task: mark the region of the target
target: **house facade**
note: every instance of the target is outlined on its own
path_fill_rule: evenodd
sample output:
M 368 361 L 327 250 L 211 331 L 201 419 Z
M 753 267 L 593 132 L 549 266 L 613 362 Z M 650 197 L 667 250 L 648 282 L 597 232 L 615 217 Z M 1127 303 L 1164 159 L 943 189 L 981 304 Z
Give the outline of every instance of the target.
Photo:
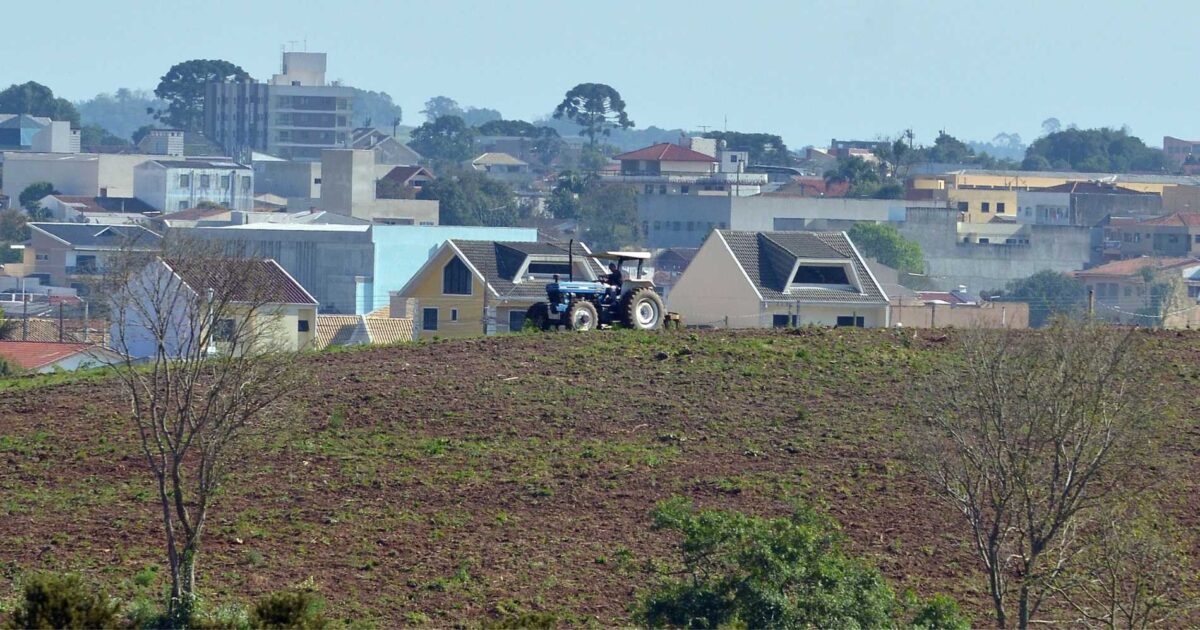
M 750 232 L 717 229 L 711 233 L 675 284 L 668 298 L 668 309 L 680 313 L 688 325 L 728 328 L 758 328 L 811 325 L 829 326 L 884 327 L 889 326 L 889 300 L 859 253 L 844 232 Z
M 158 259 L 131 279 L 127 292 L 132 302 L 115 304 L 110 335 L 116 350 L 135 359 L 155 356 L 160 340 L 169 356 L 191 354 L 188 348 L 199 342 L 206 318 L 221 317 L 219 321 L 207 323 L 207 329 L 212 331 L 209 353 L 249 351 L 248 347 L 229 347 L 221 330 L 253 330 L 245 340 L 257 351 L 299 351 L 316 347 L 317 300 L 271 259 L 230 259 L 168 260 Z M 214 294 L 227 305 L 214 317 L 206 303 Z M 162 329 L 161 340 L 151 331 Z
M 1145 220 L 1127 219 L 1112 219 L 1105 227 L 1105 254 L 1112 259 L 1125 259 L 1145 256 L 1160 257 L 1175 257 L 1200 256 L 1200 213 L 1174 213 Z
M 465 337 L 521 330 L 528 307 L 546 299 L 545 285 L 554 281 L 555 275 L 590 280 L 597 280 L 605 271 L 584 244 L 575 243 L 574 256 L 570 256 L 566 245 L 533 242 L 470 241 L 453 239 L 447 241 L 393 298 L 392 317 L 412 317 L 419 338 L 444 337 Z
M 670 143 L 662 143 L 614 156 L 620 164 L 619 171 L 602 173 L 605 181 L 630 184 L 642 195 L 684 195 L 749 196 L 759 194 L 770 179 L 767 174 L 745 172 L 749 154 L 738 151 L 717 151 L 713 145 L 694 139 L 692 148 Z M 695 147 L 704 148 L 712 153 L 699 152 Z
M 1092 297 L 1094 315 L 1101 319 L 1121 324 L 1171 328 L 1195 327 L 1200 324 L 1200 308 L 1196 307 L 1200 293 L 1200 259 L 1189 257 L 1142 257 L 1112 262 L 1085 270 L 1075 272 L 1074 276 L 1086 287 Z
M 204 202 L 216 204 L 233 210 L 250 211 L 254 206 L 254 172 L 250 167 L 230 161 L 189 159 L 191 160 L 150 160 L 138 165 L 134 170 L 134 196 L 160 212 L 171 212 L 193 208 Z
M 77 288 L 82 294 L 105 272 L 109 258 L 125 251 L 139 251 L 150 252 L 158 250 L 161 244 L 161 236 L 139 225 L 106 225 L 71 223 L 29 223 L 30 238 L 24 245 L 22 263 L 5 265 L 5 272 L 13 276 L 38 278 L 43 285 Z

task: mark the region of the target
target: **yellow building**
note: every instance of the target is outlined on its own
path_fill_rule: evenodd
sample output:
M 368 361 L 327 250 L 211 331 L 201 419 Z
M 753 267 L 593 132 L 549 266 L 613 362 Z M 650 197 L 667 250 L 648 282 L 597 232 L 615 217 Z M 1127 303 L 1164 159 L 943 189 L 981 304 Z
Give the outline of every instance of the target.
M 951 208 L 956 208 L 961 214 L 960 220 L 969 223 L 987 223 L 996 217 L 1000 217 L 1015 220 L 1017 215 L 1017 191 L 1013 189 L 952 188 L 947 191 L 947 197 Z
M 523 327 L 525 314 L 529 306 L 546 299 L 545 285 L 553 281 L 556 275 L 565 280 L 573 274 L 575 280 L 596 280 L 603 275 L 604 269 L 584 244 L 574 244 L 574 257 L 569 255 L 567 245 L 547 243 L 447 240 L 417 272 L 401 291 L 393 294 L 392 317 L 413 317 L 418 339 L 474 336 L 519 330 Z

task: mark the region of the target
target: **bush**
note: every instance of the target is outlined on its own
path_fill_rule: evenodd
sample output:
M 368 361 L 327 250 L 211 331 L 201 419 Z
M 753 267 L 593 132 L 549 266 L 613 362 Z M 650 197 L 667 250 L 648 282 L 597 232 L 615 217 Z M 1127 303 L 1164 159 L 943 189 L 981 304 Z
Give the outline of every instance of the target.
M 7 624 L 8 628 L 30 629 L 53 628 L 108 628 L 117 625 L 117 602 L 87 586 L 75 575 L 60 576 L 48 575 L 38 575 L 29 580 L 24 589 L 24 600 Z
M 255 603 L 250 615 L 250 625 L 254 628 L 292 628 L 302 630 L 324 629 L 330 624 L 323 614 L 324 603 L 318 596 L 309 591 L 280 591 L 266 596 Z
M 971 626 L 969 619 L 962 614 L 957 604 L 952 598 L 942 595 L 938 595 L 926 601 L 919 607 L 909 626 L 914 630 L 969 630 Z
M 804 505 L 798 506 L 791 517 L 767 519 L 734 512 L 697 510 L 680 498 L 663 503 L 654 511 L 655 529 L 672 529 L 684 535 L 680 547 L 685 578 L 666 577 L 657 589 L 644 596 L 636 612 L 639 621 L 653 627 L 715 628 L 720 627 L 760 627 L 783 628 L 844 627 L 872 628 L 893 626 L 892 614 L 897 608 L 895 595 L 877 570 L 845 555 L 841 549 L 842 537 L 833 520 Z

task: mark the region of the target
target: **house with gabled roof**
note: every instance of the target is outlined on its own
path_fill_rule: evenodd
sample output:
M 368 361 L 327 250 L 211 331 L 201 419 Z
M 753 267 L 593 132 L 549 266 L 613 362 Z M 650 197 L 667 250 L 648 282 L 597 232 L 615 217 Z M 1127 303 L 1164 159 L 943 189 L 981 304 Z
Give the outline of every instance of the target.
M 680 313 L 687 325 L 739 328 L 757 328 L 814 325 L 831 326 L 882 327 L 889 326 L 889 298 L 845 232 L 771 232 L 718 230 L 712 231 L 668 295 L 668 309 Z
M 364 315 L 319 315 L 317 319 L 317 336 L 316 349 L 322 349 L 332 346 L 343 346 L 367 344 L 391 344 L 414 341 L 414 327 L 412 318 L 395 318 L 390 316 L 390 306 L 381 308 Z
M 621 164 L 618 172 L 601 172 L 605 181 L 632 184 L 637 192 L 644 195 L 757 195 L 768 182 L 768 175 L 760 173 L 746 173 L 747 153 L 739 151 L 714 150 L 713 155 L 687 147 L 670 143 L 660 143 L 612 157 Z M 693 140 L 693 146 L 705 146 L 698 144 Z
M 1170 328 L 1194 327 L 1200 324 L 1200 259 L 1188 256 L 1174 257 L 1142 257 L 1115 261 L 1073 273 L 1091 294 L 1093 314 L 1099 319 L 1126 324 Z
M 198 258 L 158 259 L 149 263 L 141 273 L 131 274 L 128 288 L 113 303 L 111 338 L 114 349 L 135 359 L 155 356 L 159 340 L 153 331 L 166 327 L 161 340 L 168 354 L 181 353 L 201 336 L 201 330 L 212 329 L 212 352 L 228 352 L 221 330 L 255 330 L 249 343 L 264 344 L 268 350 L 298 351 L 316 347 L 317 300 L 273 259 Z M 223 305 L 219 315 L 210 315 L 213 299 Z M 223 317 L 220 321 L 203 324 L 204 318 Z
M 23 372 L 38 373 L 47 373 L 113 365 L 122 358 L 117 353 L 97 345 L 86 343 L 66 342 L 14 341 L 0 341 L 0 357 Z
M 38 278 L 44 286 L 69 286 L 86 291 L 89 281 L 103 272 L 109 257 L 125 251 L 156 251 L 161 245 L 161 236 L 139 225 L 108 225 L 81 223 L 47 223 L 38 222 L 28 224 L 31 238 L 25 242 L 22 263 L 4 265 L 7 275 Z
M 418 338 L 441 337 L 463 337 L 521 330 L 529 306 L 546 299 L 545 286 L 557 277 L 597 281 L 606 271 L 584 243 L 568 243 L 476 241 L 452 239 L 446 241 L 393 298 L 392 316 L 414 318 Z

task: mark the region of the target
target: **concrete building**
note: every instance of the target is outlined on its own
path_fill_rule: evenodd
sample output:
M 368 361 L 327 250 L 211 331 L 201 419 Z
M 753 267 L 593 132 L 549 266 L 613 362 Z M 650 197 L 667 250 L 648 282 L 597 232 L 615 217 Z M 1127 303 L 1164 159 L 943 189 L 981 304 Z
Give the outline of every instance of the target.
M 448 239 L 493 240 L 532 242 L 537 241 L 537 230 L 526 228 L 505 228 L 368 224 L 364 225 L 295 224 L 281 223 L 249 223 L 225 227 L 198 227 L 185 232 L 191 237 L 225 242 L 231 254 L 274 259 L 317 298 L 322 312 L 363 315 L 388 304 L 390 292 L 400 290 L 437 249 Z
M 205 100 L 205 134 L 233 156 L 247 155 L 251 151 L 261 151 L 287 160 L 318 161 L 324 149 L 348 146 L 352 128 L 352 88 L 326 82 L 326 53 L 284 52 L 281 73 L 273 76 L 269 83 L 238 81 L 207 84 Z
M 1154 218 L 1141 220 L 1130 218 L 1112 219 L 1105 227 L 1105 257 L 1111 260 L 1135 258 L 1146 256 L 1155 257 L 1200 257 L 1200 213 L 1174 213 Z
M 3 157 L 3 179 L 4 191 L 8 194 L 10 207 L 17 205 L 17 197 L 28 185 L 42 181 L 50 182 L 58 192 L 65 195 L 89 197 L 134 197 L 134 170 L 137 165 L 162 156 L 134 154 L 43 153 L 37 152 L 4 152 Z
M 255 191 L 259 194 L 272 194 L 288 199 L 317 199 L 321 198 L 322 166 L 321 162 L 297 161 L 274 159 L 256 159 L 251 163 L 255 174 Z
M 1163 141 L 1163 150 L 1169 163 L 1177 167 L 1181 166 L 1190 156 L 1195 156 L 1200 159 L 1200 140 L 1196 141 L 1185 140 L 1169 136 L 1164 136 Z
M 640 195 L 748 196 L 758 195 L 769 180 L 768 174 L 744 172 L 748 157 L 745 152 L 717 151 L 714 141 L 707 139 L 692 139 L 689 143 L 712 153 L 669 143 L 662 143 L 613 157 L 621 164 L 618 172 L 602 174 L 604 181 L 631 184 Z
M 889 325 L 889 303 L 887 295 L 845 233 L 837 232 L 755 232 L 728 230 L 713 230 L 674 286 L 668 299 L 668 308 L 681 314 L 688 325 L 728 328 L 757 328 L 813 325 L 864 327 L 885 327 Z
M 333 149 L 322 152 L 321 196 L 318 207 L 326 211 L 376 222 L 421 225 L 438 225 L 439 205 L 437 201 L 408 199 L 378 199 L 376 184 L 381 175 L 375 161 L 375 152 L 368 150 L 344 149 Z
M 80 129 L 74 129 L 69 121 L 54 121 L 46 117 L 37 117 L 24 114 L 0 114 L 0 151 L 28 151 L 50 153 L 79 153 L 81 149 Z
M 196 159 L 182 160 L 157 159 L 145 161 L 134 169 L 134 196 L 161 212 L 170 212 L 192 208 L 204 202 L 210 202 L 233 210 L 248 211 L 253 210 L 254 186 L 254 171 L 247 166 L 231 161 L 203 160 Z
M 185 132 L 177 129 L 151 129 L 138 144 L 138 149 L 146 154 L 176 157 L 181 157 L 185 155 Z

